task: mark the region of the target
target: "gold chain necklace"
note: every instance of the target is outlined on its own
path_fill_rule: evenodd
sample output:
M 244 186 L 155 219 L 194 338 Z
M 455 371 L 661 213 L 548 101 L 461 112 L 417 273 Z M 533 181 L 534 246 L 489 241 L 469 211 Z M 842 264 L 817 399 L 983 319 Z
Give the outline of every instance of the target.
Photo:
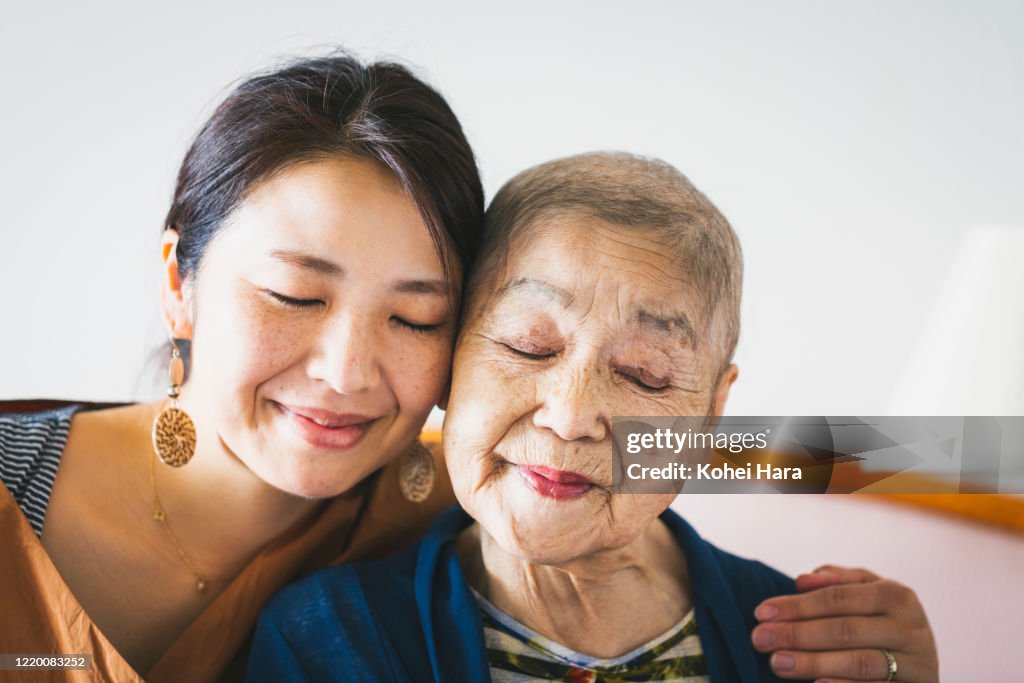
M 165 510 L 160 500 L 157 489 L 155 474 L 156 453 L 151 460 L 150 477 L 153 499 L 153 512 L 152 517 L 161 524 L 172 542 L 180 558 L 195 578 L 197 591 L 201 594 L 205 592 L 207 581 L 196 569 L 193 563 L 183 549 L 176 535 L 170 527 Z

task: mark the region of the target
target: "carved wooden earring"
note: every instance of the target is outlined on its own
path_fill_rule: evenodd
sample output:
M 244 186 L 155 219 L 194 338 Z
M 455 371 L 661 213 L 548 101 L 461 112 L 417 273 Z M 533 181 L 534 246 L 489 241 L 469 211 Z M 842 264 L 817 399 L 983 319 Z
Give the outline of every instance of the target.
M 188 463 L 194 455 L 196 446 L 196 435 L 194 423 L 189 415 L 179 407 L 178 397 L 184 377 L 184 364 L 177 345 L 172 337 L 172 354 L 169 367 L 169 378 L 170 384 L 167 393 L 170 398 L 170 404 L 164 408 L 154 420 L 152 435 L 154 451 L 163 463 L 172 467 L 180 467 Z

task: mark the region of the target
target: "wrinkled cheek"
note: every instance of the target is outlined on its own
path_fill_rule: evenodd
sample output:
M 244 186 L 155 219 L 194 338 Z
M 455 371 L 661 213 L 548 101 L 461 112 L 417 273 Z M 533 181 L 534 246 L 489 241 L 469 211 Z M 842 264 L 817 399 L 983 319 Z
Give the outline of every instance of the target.
M 494 472 L 501 466 L 493 454 L 495 448 L 518 420 L 527 413 L 533 390 L 524 391 L 518 382 L 509 382 L 501 369 L 501 361 L 490 356 L 483 350 L 472 344 L 462 344 L 457 355 L 450 399 L 445 421 L 444 436 L 445 450 L 449 468 L 460 499 L 470 495 L 479 496 L 497 495 L 498 480 L 508 477 L 508 473 Z
M 504 369 L 500 360 L 483 358 L 471 366 L 464 364 L 458 367 L 453 381 L 451 409 L 459 416 L 459 423 L 472 421 L 477 427 L 476 432 L 482 436 L 489 435 L 496 440 L 519 419 L 529 413 L 535 401 L 536 384 L 527 373 L 508 372 Z M 494 446 L 493 439 L 489 445 Z
M 510 476 L 514 476 L 509 467 L 494 456 L 493 449 L 501 430 L 486 421 L 486 411 L 471 411 L 457 415 L 458 424 L 446 429 L 443 440 L 447 466 L 456 496 L 471 512 L 499 505 Z M 485 418 L 482 422 L 476 418 Z

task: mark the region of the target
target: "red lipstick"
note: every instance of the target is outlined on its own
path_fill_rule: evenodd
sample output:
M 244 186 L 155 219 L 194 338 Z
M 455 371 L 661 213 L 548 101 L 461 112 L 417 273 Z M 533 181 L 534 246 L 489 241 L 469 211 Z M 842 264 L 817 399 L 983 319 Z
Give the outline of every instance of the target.
M 281 410 L 293 432 L 313 447 L 331 450 L 347 450 L 359 443 L 375 419 L 365 415 L 337 413 L 319 408 L 287 405 L 274 403 Z
M 558 499 L 572 499 L 582 496 L 594 486 L 593 482 L 583 475 L 541 466 L 519 466 L 518 470 L 529 487 L 543 496 Z

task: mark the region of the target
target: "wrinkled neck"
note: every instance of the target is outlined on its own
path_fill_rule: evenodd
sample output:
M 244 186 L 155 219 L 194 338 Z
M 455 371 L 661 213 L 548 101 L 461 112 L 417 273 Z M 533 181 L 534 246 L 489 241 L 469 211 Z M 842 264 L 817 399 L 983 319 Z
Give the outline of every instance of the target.
M 462 532 L 457 542 L 457 553 L 472 587 L 496 607 L 529 628 L 569 648 L 588 655 L 604 658 L 617 657 L 656 638 L 676 625 L 689 611 L 692 605 L 684 556 L 668 528 L 657 519 L 639 537 L 625 547 L 601 551 L 557 566 L 537 564 L 506 551 L 477 523 Z

